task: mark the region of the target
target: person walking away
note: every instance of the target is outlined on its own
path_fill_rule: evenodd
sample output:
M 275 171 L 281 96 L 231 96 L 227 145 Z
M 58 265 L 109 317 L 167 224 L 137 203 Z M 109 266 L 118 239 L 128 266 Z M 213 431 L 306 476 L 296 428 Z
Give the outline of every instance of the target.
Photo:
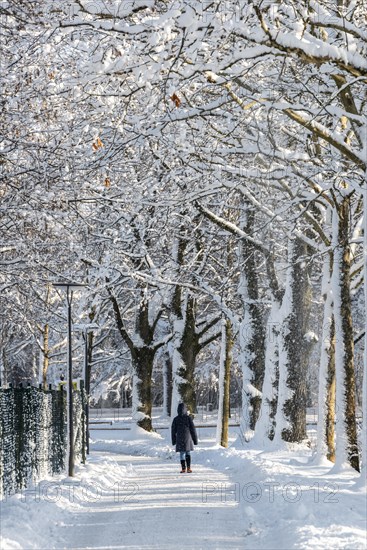
M 180 452 L 180 460 L 182 468 L 180 473 L 186 473 L 184 472 L 192 473 L 191 466 L 191 453 L 194 449 L 194 445 L 198 445 L 198 440 L 196 430 L 192 418 L 188 415 L 186 407 L 184 403 L 180 403 L 177 410 L 178 414 L 173 420 L 171 429 L 172 445 L 176 445 L 176 452 Z

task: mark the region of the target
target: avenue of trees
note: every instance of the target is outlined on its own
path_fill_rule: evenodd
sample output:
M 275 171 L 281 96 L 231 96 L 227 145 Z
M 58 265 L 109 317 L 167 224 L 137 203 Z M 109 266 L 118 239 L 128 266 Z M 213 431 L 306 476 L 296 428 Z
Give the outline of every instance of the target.
M 365 28 L 366 6 L 363 1 L 255 1 L 131 0 L 41 0 L 33 2 L 9 0 L 1 4 L 2 98 L 0 168 L 0 293 L 1 301 L 0 358 L 2 382 L 39 380 L 45 385 L 56 380 L 64 368 L 66 349 L 64 297 L 52 287 L 52 281 L 84 281 L 86 290 L 74 295 L 73 310 L 74 323 L 98 323 L 99 329 L 88 335 L 88 349 L 93 387 L 103 384 L 120 392 L 131 382 L 133 414 L 139 426 L 152 431 L 152 377 L 159 364 L 164 410 L 168 415 L 182 399 L 193 413 L 197 408 L 198 379 L 213 372 L 219 379 L 218 442 L 226 446 L 232 372 L 241 377 L 241 444 L 276 445 L 305 440 L 310 386 L 317 388 L 318 416 L 317 459 L 330 458 L 340 470 L 348 463 L 358 471 L 365 462 L 364 428 L 358 431 L 357 410 L 366 410 L 362 355 L 365 345 L 366 250 L 364 245 L 367 189 L 366 170 L 367 34 Z M 83 362 L 81 337 L 74 334 L 75 364 Z

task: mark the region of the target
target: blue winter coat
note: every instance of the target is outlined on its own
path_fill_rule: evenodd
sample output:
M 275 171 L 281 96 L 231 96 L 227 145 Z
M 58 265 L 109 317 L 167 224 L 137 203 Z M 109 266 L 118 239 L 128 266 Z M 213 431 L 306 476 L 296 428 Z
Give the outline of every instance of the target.
M 178 415 L 174 418 L 171 429 L 172 445 L 176 445 L 176 452 L 190 451 L 194 449 L 193 445 L 197 445 L 198 442 L 196 430 L 192 418 L 187 413 L 186 407 L 182 402 L 178 406 Z

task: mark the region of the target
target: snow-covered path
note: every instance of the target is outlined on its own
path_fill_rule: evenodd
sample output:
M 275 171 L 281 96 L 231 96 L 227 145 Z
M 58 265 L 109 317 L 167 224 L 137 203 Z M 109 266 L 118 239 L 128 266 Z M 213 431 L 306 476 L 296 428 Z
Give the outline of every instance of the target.
M 192 474 L 180 474 L 178 464 L 149 457 L 113 454 L 113 460 L 128 470 L 129 476 L 127 481 L 114 484 L 93 495 L 89 491 L 78 505 L 76 510 L 71 509 L 57 532 L 61 544 L 56 548 L 133 549 L 171 549 L 176 548 L 194 549 L 244 548 L 244 535 L 241 531 L 240 507 L 234 500 L 218 498 L 214 501 L 208 497 L 218 484 L 229 485 L 230 481 L 225 473 L 194 463 Z M 102 456 L 106 460 L 106 452 Z
M 193 474 L 180 474 L 178 458 L 169 441 L 156 434 L 127 434 L 123 432 L 100 431 L 92 444 L 92 451 L 86 465 L 77 465 L 75 478 L 61 476 L 42 480 L 34 486 L 1 502 L 0 518 L 1 550 L 97 549 L 102 550 L 133 549 L 192 550 L 217 549 L 280 550 L 323 550 L 330 548 L 341 550 L 363 550 L 367 549 L 366 492 L 354 485 L 359 475 L 350 469 L 337 473 L 330 467 L 332 463 L 316 464 L 309 460 L 308 446 L 296 446 L 292 449 L 266 451 L 232 447 L 225 449 L 213 446 L 214 440 L 204 436 L 193 454 Z

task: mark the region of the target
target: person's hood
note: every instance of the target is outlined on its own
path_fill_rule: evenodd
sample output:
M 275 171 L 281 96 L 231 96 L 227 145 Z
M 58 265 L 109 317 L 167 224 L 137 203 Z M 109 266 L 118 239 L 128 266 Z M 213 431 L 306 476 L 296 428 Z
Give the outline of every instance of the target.
M 177 413 L 178 411 L 178 415 L 183 415 L 187 414 L 187 408 L 185 404 L 184 403 L 180 403 L 178 406 Z

